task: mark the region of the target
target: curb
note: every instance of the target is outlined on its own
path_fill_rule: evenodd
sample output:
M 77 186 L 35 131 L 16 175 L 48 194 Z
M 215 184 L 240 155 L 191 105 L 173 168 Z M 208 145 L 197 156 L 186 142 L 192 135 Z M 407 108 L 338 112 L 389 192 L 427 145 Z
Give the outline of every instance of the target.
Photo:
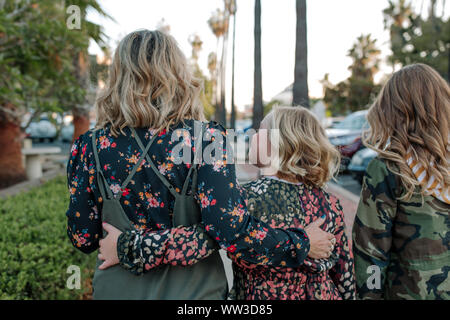
M 0 191 L 0 199 L 4 199 L 8 197 L 13 196 L 22 192 L 26 192 L 35 187 L 37 187 L 50 180 L 60 175 L 64 174 L 65 170 L 62 168 L 58 168 L 47 172 L 40 178 L 32 180 L 27 180 Z

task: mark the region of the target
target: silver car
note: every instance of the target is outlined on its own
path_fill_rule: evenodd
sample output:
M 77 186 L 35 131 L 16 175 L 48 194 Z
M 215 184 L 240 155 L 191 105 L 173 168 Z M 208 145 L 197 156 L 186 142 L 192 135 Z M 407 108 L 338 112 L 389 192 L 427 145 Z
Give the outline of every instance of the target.
M 26 130 L 26 133 L 28 137 L 34 140 L 44 141 L 45 140 L 52 142 L 56 139 L 57 135 L 57 130 L 54 124 L 50 122 L 47 118 L 41 118 L 39 121 L 30 123 L 30 124 Z

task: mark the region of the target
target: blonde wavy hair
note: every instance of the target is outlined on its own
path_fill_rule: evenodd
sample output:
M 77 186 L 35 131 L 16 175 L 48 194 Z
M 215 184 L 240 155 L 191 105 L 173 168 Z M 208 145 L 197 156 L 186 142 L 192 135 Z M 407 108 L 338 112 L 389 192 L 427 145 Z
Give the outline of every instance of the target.
M 340 163 L 340 153 L 329 141 L 324 129 L 314 114 L 304 107 L 286 107 L 280 106 L 274 108 L 266 117 L 263 121 L 263 125 L 271 129 L 279 129 L 279 152 L 280 162 L 277 175 L 283 178 L 292 178 L 311 186 L 322 186 L 336 175 L 339 169 Z
M 370 109 L 367 116 L 370 128 L 364 135 L 363 141 L 365 145 L 378 153 L 380 158 L 386 159 L 388 168 L 395 174 L 399 176 L 406 192 L 400 199 L 410 199 L 415 192 L 416 187 L 420 187 L 420 193 L 424 196 L 427 182 L 425 178 L 421 185 L 406 162 L 406 155 L 409 147 L 418 162 L 422 165 L 429 175 L 434 175 L 435 179 L 442 185 L 449 185 L 450 179 L 448 161 L 449 152 L 450 94 L 449 84 L 432 68 L 423 64 L 412 64 L 396 72 L 383 87 L 378 97 Z
M 203 108 L 199 98 L 202 88 L 202 83 L 192 75 L 185 57 L 173 37 L 160 31 L 139 30 L 130 33 L 121 40 L 115 52 L 112 63 L 109 69 L 109 78 L 105 86 L 96 99 L 97 127 L 101 128 L 110 125 L 112 134 L 116 136 L 126 127 L 147 127 L 159 130 L 168 129 L 171 125 L 187 119 L 204 120 Z

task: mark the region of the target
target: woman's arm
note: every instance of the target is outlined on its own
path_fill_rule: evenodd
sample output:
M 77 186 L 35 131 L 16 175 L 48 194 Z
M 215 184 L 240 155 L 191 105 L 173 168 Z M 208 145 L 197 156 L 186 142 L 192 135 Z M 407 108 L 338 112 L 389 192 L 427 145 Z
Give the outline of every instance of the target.
M 217 244 L 209 238 L 200 224 L 189 227 L 181 227 L 164 230 L 129 231 L 124 233 L 119 237 L 118 252 L 122 266 L 136 274 L 143 273 L 161 264 L 180 265 L 191 265 L 208 256 L 217 248 Z M 99 248 L 99 241 L 102 236 L 101 206 L 102 198 L 96 199 L 93 192 L 97 187 L 97 178 L 92 151 L 91 139 L 84 139 L 84 134 L 73 143 L 67 168 L 68 182 L 70 197 L 69 207 L 66 214 L 68 219 L 67 233 L 74 246 L 85 253 L 90 253 Z M 143 248 L 138 244 L 150 244 Z M 109 241 L 108 236 L 101 242 Z M 101 205 L 97 209 L 97 203 Z
M 68 162 L 67 169 L 68 186 L 70 195 L 69 207 L 66 214 L 68 220 L 67 229 L 68 236 L 74 246 L 78 249 L 85 253 L 90 253 L 94 251 L 98 248 L 102 230 L 101 221 L 100 208 L 97 207 L 97 203 L 101 203 L 101 199 L 96 199 L 92 190 L 91 185 L 95 175 L 95 168 L 92 164 L 89 153 L 87 151 L 87 145 L 82 135 L 72 144 L 71 154 Z
M 135 274 L 139 275 L 145 273 L 158 266 L 163 264 L 167 265 L 182 266 L 192 265 L 207 257 L 217 249 L 217 245 L 205 232 L 204 227 L 200 224 L 187 227 L 180 227 L 163 230 L 154 231 L 150 230 L 140 231 L 128 231 L 121 234 L 118 239 L 117 246 L 117 250 L 118 258 L 122 267 Z
M 382 299 L 384 294 L 384 287 L 386 280 L 386 271 L 389 264 L 392 239 L 392 233 L 393 221 L 396 215 L 397 205 L 395 193 L 396 187 L 396 183 L 394 175 L 388 170 L 384 162 L 378 159 L 374 159 L 369 165 L 363 181 L 361 196 L 353 229 L 353 246 L 354 250 L 357 292 L 359 298 L 364 299 Z
M 350 248 L 347 236 L 345 230 L 344 216 L 342 208 L 338 200 L 333 198 L 332 205 L 334 201 L 334 208 L 338 214 L 336 221 L 336 228 L 335 235 L 336 243 L 335 247 L 338 260 L 336 264 L 329 272 L 330 276 L 335 284 L 344 300 L 354 300 L 356 297 L 356 293 L 354 269 L 354 263 L 353 254 Z
M 254 264 L 293 267 L 297 267 L 302 264 L 309 251 L 309 240 L 305 232 L 300 229 L 275 229 L 251 216 L 247 210 L 246 204 L 237 184 L 234 164 L 228 164 L 226 150 L 226 131 L 220 125 L 207 129 L 207 134 L 213 135 L 214 143 L 203 141 L 203 159 L 198 172 L 198 188 L 196 196 L 201 209 L 202 220 L 205 225 L 206 232 L 218 242 L 222 248 L 233 254 L 236 259 L 242 259 Z M 209 157 L 212 153 L 213 157 Z

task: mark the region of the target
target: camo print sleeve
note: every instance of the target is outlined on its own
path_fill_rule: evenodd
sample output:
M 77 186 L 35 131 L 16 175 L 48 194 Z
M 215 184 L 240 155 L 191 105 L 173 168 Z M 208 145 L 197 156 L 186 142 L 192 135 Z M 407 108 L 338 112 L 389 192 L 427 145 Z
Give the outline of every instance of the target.
M 378 159 L 374 159 L 369 165 L 363 181 L 361 196 L 353 228 L 353 244 L 355 259 L 355 266 L 357 290 L 358 297 L 361 299 L 384 299 L 384 287 L 386 280 L 387 267 L 389 266 L 391 255 L 393 221 L 396 217 L 397 207 L 396 195 L 394 194 L 396 186 L 395 176 L 389 171 L 384 163 Z M 371 278 L 372 272 L 376 277 L 380 270 L 380 281 Z

